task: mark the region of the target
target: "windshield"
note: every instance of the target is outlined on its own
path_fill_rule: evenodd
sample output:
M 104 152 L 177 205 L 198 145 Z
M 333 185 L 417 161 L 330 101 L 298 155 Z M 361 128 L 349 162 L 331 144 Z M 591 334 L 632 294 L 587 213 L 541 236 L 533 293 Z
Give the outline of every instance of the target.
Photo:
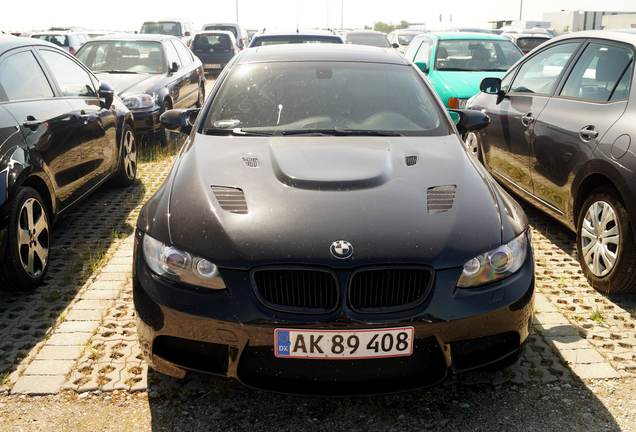
M 181 36 L 182 34 L 181 24 L 177 22 L 147 22 L 143 24 L 141 31 L 142 34 L 159 34 L 177 36 Z
M 405 135 L 435 136 L 448 135 L 449 128 L 431 93 L 413 68 L 403 65 L 343 62 L 278 62 L 240 65 L 233 70 L 220 89 L 211 106 L 204 123 L 206 129 L 218 133 L 219 129 L 232 130 L 240 129 L 241 133 L 286 134 L 296 134 L 326 131 L 363 131 L 370 135 L 384 132 Z
M 522 55 L 518 48 L 510 41 L 492 40 L 441 40 L 438 44 L 436 55 L 435 69 L 439 70 L 454 71 L 507 71 Z
M 289 44 L 312 43 L 336 43 L 341 44 L 342 40 L 338 37 L 330 36 L 296 35 L 282 35 L 278 36 L 262 36 L 255 38 L 250 46 L 253 47 L 269 45 Z
M 516 42 L 517 46 L 524 52 L 528 52 L 532 50 L 540 45 L 544 42 L 548 40 L 548 38 L 536 37 L 519 37 Z
M 381 47 L 385 48 L 390 47 L 388 40 L 383 34 L 369 33 L 349 33 L 346 37 L 346 43 L 349 44 L 365 45 L 372 46 Z
M 397 38 L 398 38 L 398 43 L 401 45 L 405 46 L 410 44 L 410 43 L 414 38 L 418 34 L 414 33 L 407 33 L 403 34 L 399 34 Z
M 66 35 L 58 34 L 41 34 L 39 35 L 34 35 L 31 37 L 38 39 L 47 41 L 61 47 L 69 47 L 69 40 Z
M 86 44 L 81 48 L 77 54 L 77 58 L 88 67 L 95 72 L 126 73 L 152 73 L 159 74 L 164 72 L 164 60 L 162 50 L 161 43 L 157 42 L 135 41 L 93 41 Z
M 238 38 L 237 28 L 235 26 L 217 25 L 207 25 L 209 26 L 205 26 L 204 31 L 210 31 L 214 30 L 221 31 L 227 31 L 233 33 L 236 38 Z

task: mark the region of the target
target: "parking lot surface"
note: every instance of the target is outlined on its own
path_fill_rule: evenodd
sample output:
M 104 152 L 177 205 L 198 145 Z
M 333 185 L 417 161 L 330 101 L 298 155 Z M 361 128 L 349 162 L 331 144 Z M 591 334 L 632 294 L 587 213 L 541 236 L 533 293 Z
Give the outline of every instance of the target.
M 246 389 L 233 382 L 193 375 L 181 382 L 150 372 L 141 355 L 137 339 L 131 289 L 132 234 L 138 211 L 167 175 L 174 160 L 174 152 L 153 150 L 139 166 L 140 178 L 135 187 L 124 189 L 105 187 L 63 219 L 56 227 L 52 266 L 44 285 L 28 295 L 0 295 L 0 393 L 0 416 L 8 421 L 0 427 L 16 430 L 27 420 L 31 430 L 53 424 L 74 429 L 126 429 L 127 420 L 154 430 L 216 428 L 232 425 L 231 430 L 310 430 L 423 430 L 432 429 L 511 430 L 636 430 L 636 297 L 600 295 L 587 284 L 577 260 L 574 235 L 546 216 L 524 204 L 531 222 L 536 263 L 536 312 L 533 333 L 522 357 L 514 366 L 494 374 L 485 372 L 462 375 L 435 389 L 385 397 L 325 399 L 295 398 Z M 116 425 L 98 422 L 115 416 L 122 421 Z M 294 416 L 296 424 L 284 421 Z

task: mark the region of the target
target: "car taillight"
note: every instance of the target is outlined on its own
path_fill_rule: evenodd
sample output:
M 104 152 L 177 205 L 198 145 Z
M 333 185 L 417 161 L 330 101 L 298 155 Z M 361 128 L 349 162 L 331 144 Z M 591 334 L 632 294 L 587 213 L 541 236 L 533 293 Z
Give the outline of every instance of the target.
M 69 52 L 71 55 L 75 55 L 76 54 L 76 50 L 72 47 L 69 47 Z
M 452 97 L 448 99 L 448 104 L 449 108 L 454 109 L 459 109 L 459 99 L 454 97 Z

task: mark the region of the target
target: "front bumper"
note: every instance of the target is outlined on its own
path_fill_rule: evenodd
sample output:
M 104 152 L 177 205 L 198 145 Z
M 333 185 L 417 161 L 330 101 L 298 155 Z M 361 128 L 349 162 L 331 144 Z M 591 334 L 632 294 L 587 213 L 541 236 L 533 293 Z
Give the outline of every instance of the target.
M 147 269 L 136 244 L 134 268 L 133 294 L 138 320 L 138 333 L 143 353 L 152 368 L 162 373 L 181 378 L 189 370 L 213 374 L 236 379 L 249 386 L 282 392 L 320 394 L 360 394 L 392 392 L 433 385 L 443 380 L 450 374 L 463 372 L 503 362 L 518 355 L 528 335 L 532 317 L 534 286 L 534 265 L 531 253 L 520 271 L 504 281 L 480 289 L 464 290 L 455 288 L 460 269 L 436 271 L 434 288 L 424 303 L 411 311 L 386 314 L 356 314 L 344 305 L 327 317 L 276 312 L 261 304 L 254 293 L 247 271 L 223 270 L 223 276 L 231 290 L 218 292 L 176 286 L 159 279 Z M 274 329 L 279 327 L 307 329 L 372 329 L 407 325 L 415 328 L 414 354 L 410 357 L 358 360 L 323 360 L 281 359 L 274 356 Z
M 161 108 L 150 110 L 147 111 L 141 110 L 132 111 L 134 120 L 135 130 L 138 136 L 150 135 L 158 132 L 161 128 L 160 120 L 159 120 L 161 113 Z

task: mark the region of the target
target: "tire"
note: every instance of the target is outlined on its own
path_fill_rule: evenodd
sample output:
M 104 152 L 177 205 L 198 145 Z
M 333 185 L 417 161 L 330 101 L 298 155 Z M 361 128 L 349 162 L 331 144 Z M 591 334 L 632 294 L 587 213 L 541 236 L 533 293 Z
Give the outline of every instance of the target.
M 474 157 L 478 160 L 483 163 L 482 153 L 481 151 L 481 147 L 478 134 L 474 132 L 468 132 L 464 137 L 464 142 L 468 153 Z
M 116 184 L 123 187 L 130 186 L 135 182 L 137 174 L 137 143 L 133 129 L 129 124 L 125 124 L 122 133 L 122 146 L 119 167 L 118 171 L 114 179 Z
M 636 245 L 632 232 L 629 215 L 617 193 L 610 188 L 603 187 L 594 190 L 584 202 L 578 215 L 577 228 L 577 255 L 584 274 L 591 286 L 597 290 L 605 294 L 636 292 Z
M 39 193 L 31 187 L 23 187 L 18 190 L 15 198 L 8 206 L 8 228 L 6 259 L 0 265 L 7 280 L 2 286 L 9 291 L 29 291 L 40 285 L 46 274 L 50 261 L 50 246 L 52 238 L 51 218 L 49 209 Z

